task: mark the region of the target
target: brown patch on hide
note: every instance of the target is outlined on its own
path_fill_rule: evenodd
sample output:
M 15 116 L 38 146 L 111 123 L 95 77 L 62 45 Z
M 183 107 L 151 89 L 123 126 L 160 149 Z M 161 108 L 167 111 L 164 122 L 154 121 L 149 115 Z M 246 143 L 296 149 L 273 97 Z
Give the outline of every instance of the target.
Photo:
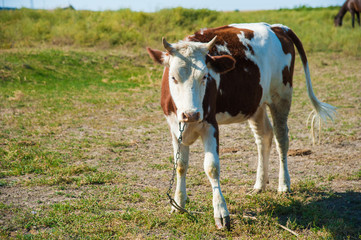
M 217 144 L 217 153 L 219 153 L 219 133 L 218 124 L 216 120 L 216 110 L 217 90 L 216 82 L 209 74 L 207 78 L 206 90 L 204 98 L 202 104 L 204 114 L 203 119 L 208 123 L 212 125 L 215 129 L 214 137 L 216 138 Z
M 215 128 L 215 130 L 214 137 L 216 138 L 217 146 L 217 153 L 219 156 L 219 130 L 218 125 L 216 122 L 211 125 Z
M 283 28 L 279 27 L 273 27 L 271 28 L 276 35 L 280 41 L 283 51 L 286 54 L 291 54 L 291 62 L 290 67 L 287 66 L 283 69 L 282 73 L 283 79 L 283 83 L 286 87 L 287 83 L 289 83 L 291 88 L 293 84 L 293 75 L 295 58 L 295 54 L 294 45 L 292 40 L 286 33 Z
M 179 163 L 177 167 L 177 172 L 181 175 L 182 175 L 186 172 L 186 168 L 184 166 L 180 166 Z
M 161 94 L 161 106 L 165 115 L 168 116 L 172 113 L 176 113 L 176 107 L 174 102 L 171 96 L 169 86 L 169 69 L 166 67 L 164 70 L 162 81 Z
M 302 42 L 300 40 L 294 32 L 290 29 L 288 29 L 285 33 L 296 47 L 298 51 L 301 58 L 302 62 L 304 66 L 308 64 L 308 62 L 305 51 L 304 50 Z
M 210 55 L 214 56 L 219 55 L 230 55 L 225 52 L 217 52 L 216 45 L 225 45 L 227 42 L 227 48 L 231 51 L 232 56 L 237 55 L 243 55 L 245 50 L 249 50 L 253 55 L 254 53 L 252 47 L 249 45 L 246 46 L 240 43 L 240 41 L 237 35 L 243 33 L 245 38 L 249 40 L 252 40 L 254 36 L 254 31 L 247 29 L 243 29 L 227 26 L 223 26 L 211 29 L 207 29 L 197 32 L 193 35 L 187 37 L 188 41 L 201 42 L 205 43 L 211 41 L 216 35 L 217 37 L 216 41 L 213 47 L 210 51 Z
M 288 66 L 285 66 L 285 67 L 282 72 L 283 83 L 286 87 L 288 82 L 289 83 L 291 88 L 292 86 L 293 72 L 293 68 L 291 68 L 291 72 Z
M 216 113 L 227 112 L 231 115 L 234 116 L 241 114 L 248 116 L 252 116 L 256 111 L 262 96 L 262 88 L 260 85 L 260 71 L 257 65 L 246 56 L 246 54 L 254 54 L 252 46 L 241 42 L 237 34 L 241 34 L 245 39 L 252 40 L 254 36 L 254 31 L 247 29 L 243 29 L 227 26 L 217 28 L 203 30 L 195 33 L 194 35 L 187 37 L 188 41 L 203 42 L 208 42 L 216 36 L 217 36 L 215 45 L 209 52 L 210 56 L 229 55 L 228 53 L 222 51 L 220 52 L 217 51 L 216 45 L 226 46 L 230 52 L 232 57 L 236 60 L 235 68 L 227 73 L 221 75 L 220 83 L 217 95 L 216 108 Z

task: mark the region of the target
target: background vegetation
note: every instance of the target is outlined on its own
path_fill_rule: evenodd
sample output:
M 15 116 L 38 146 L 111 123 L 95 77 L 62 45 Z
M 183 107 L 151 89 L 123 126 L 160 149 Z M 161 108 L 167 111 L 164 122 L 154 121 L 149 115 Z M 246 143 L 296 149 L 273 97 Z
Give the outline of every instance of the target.
M 333 19 L 340 8 L 335 7 L 311 9 L 311 8 L 301 7 L 295 10 L 289 9 L 283 9 L 276 11 L 233 12 L 218 12 L 205 9 L 201 10 L 185 9 L 181 8 L 161 10 L 155 13 L 133 12 L 127 8 L 117 11 L 108 11 L 100 12 L 65 10 L 59 9 L 51 11 L 23 9 L 19 11 L 3 11 L 0 15 L 0 47 L 5 48 L 43 46 L 43 45 L 110 48 L 108 47 L 122 47 L 138 50 L 148 46 L 160 46 L 160 38 L 164 35 L 171 41 L 182 39 L 187 35 L 203 27 L 215 27 L 232 23 L 262 22 L 275 23 L 283 23 L 293 29 L 303 41 L 307 51 L 345 52 L 349 54 L 359 55 L 361 47 L 361 31 L 351 31 L 350 14 L 346 15 L 343 28 L 334 28 Z
M 359 239 L 361 232 L 361 212 L 360 125 L 361 73 L 360 69 L 361 29 L 352 29 L 348 13 L 341 29 L 333 27 L 333 16 L 337 14 L 338 8 L 312 9 L 302 7 L 297 9 L 284 9 L 276 11 L 236 12 L 219 12 L 207 10 L 165 9 L 155 13 L 143 13 L 126 10 L 98 12 L 65 10 L 58 9 L 53 11 L 23 9 L 14 11 L 0 11 L 0 238 L 29 239 L 164 239 L 216 239 L 220 238 L 259 239 L 288 239 L 296 237 L 280 228 L 278 224 L 286 225 L 299 234 L 301 239 Z M 257 153 L 252 134 L 246 125 L 221 126 L 222 187 L 231 213 L 232 232 L 217 231 L 213 222 L 210 186 L 203 170 L 201 143 L 197 142 L 192 150 L 187 182 L 189 201 L 186 208 L 199 212 L 196 223 L 183 214 L 168 215 L 170 208 L 165 195 L 171 172 L 172 152 L 168 130 L 159 105 L 161 66 L 154 65 L 145 52 L 145 45 L 161 49 L 161 37 L 165 35 L 170 42 L 179 40 L 203 27 L 213 27 L 236 22 L 255 22 L 284 23 L 292 28 L 302 40 L 308 54 L 314 88 L 319 98 L 338 107 L 339 119 L 334 123 L 325 126 L 321 145 L 311 147 L 305 122 L 310 109 L 300 60 L 296 60 L 294 87 L 294 100 L 289 120 L 291 149 L 301 149 L 300 155 L 290 153 L 289 164 L 292 181 L 292 194 L 278 195 L 276 191 L 278 166 L 275 149 L 271 154 L 271 181 L 267 192 L 252 196 L 246 194 L 254 184 Z M 243 218 L 243 214 L 254 216 L 258 219 Z M 301 155 L 311 149 L 310 155 Z

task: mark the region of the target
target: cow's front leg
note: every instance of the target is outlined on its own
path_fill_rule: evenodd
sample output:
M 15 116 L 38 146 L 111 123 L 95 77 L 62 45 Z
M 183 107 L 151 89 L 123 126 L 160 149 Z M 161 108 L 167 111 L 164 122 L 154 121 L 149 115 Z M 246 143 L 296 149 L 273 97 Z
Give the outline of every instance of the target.
M 177 163 L 176 171 L 177 177 L 175 196 L 174 198 L 178 205 L 184 208 L 185 206 L 186 201 L 187 197 L 186 190 L 186 175 L 188 167 L 189 157 L 189 146 L 184 146 L 186 145 L 180 144 L 178 147 L 178 142 L 177 138 L 173 135 L 173 139 L 174 159 L 175 163 Z M 172 209 L 171 212 L 177 211 L 172 205 Z M 177 153 L 179 149 L 179 155 Z M 177 156 L 179 156 L 179 160 L 178 158 L 177 160 Z
M 214 124 L 213 125 L 209 124 L 206 128 L 202 137 L 203 142 L 205 151 L 204 168 L 205 172 L 207 175 L 212 186 L 213 194 L 213 199 L 214 215 L 216 226 L 220 229 L 226 227 L 229 231 L 230 227 L 230 219 L 228 210 L 226 204 L 225 200 L 221 191 L 220 182 L 220 166 L 218 150 L 219 139 L 218 138 L 218 125 Z

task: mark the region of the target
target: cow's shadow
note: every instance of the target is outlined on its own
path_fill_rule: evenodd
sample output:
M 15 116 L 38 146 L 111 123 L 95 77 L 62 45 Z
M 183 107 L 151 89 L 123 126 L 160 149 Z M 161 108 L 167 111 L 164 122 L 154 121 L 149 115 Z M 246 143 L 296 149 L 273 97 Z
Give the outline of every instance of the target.
M 332 194 L 319 192 L 317 193 L 313 193 L 313 198 L 320 199 L 309 203 L 304 203 L 301 201 L 294 200 L 290 205 L 284 206 L 279 205 L 273 213 L 273 216 L 278 217 L 279 224 L 286 225 L 293 225 L 303 229 L 307 229 L 311 228 L 316 229 L 323 229 L 332 234 L 333 239 L 361 239 L 361 193 L 355 192 L 334 193 Z

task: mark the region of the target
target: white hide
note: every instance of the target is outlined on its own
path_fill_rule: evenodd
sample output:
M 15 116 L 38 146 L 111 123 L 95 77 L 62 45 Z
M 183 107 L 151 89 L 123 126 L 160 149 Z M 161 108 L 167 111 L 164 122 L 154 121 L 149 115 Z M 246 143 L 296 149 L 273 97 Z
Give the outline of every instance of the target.
M 262 87 L 262 97 L 259 106 L 264 106 L 265 102 L 269 106 L 273 107 L 274 112 L 271 117 L 276 121 L 274 129 L 276 136 L 276 143 L 280 158 L 279 181 L 279 185 L 278 190 L 281 192 L 290 191 L 290 181 L 287 163 L 288 138 L 287 129 L 287 118 L 289 107 L 286 107 L 282 110 L 277 107 L 279 103 L 279 99 L 284 99 L 290 102 L 292 94 L 292 87 L 288 84 L 284 86 L 282 72 L 285 67 L 290 67 L 292 57 L 291 53 L 285 54 L 280 41 L 276 35 L 271 29 L 269 24 L 263 23 L 258 24 L 233 24 L 229 26 L 241 29 L 238 35 L 239 40 L 248 48 L 245 55 L 258 66 L 260 73 L 260 84 Z M 256 124 L 250 119 L 250 124 L 255 136 L 259 154 L 258 159 L 258 163 L 256 183 L 254 189 L 256 192 L 264 190 L 268 176 L 268 160 L 270 143 L 264 141 L 266 136 L 264 132 L 267 127 L 263 124 Z M 242 29 L 247 29 L 252 30 L 254 35 L 251 40 L 247 39 L 242 31 Z M 278 98 L 274 98 L 275 93 L 279 94 Z M 285 112 L 286 119 L 282 118 Z M 283 25 L 282 29 L 287 29 Z M 250 49 L 252 47 L 253 55 Z M 284 110 L 284 113 L 279 112 Z
M 224 42 L 224 45 L 216 45 L 216 46 L 218 53 L 224 53 L 222 54 L 226 53 L 230 55 L 232 55 L 231 53 L 227 47 L 227 42 Z
M 285 66 L 290 66 L 292 57 L 291 54 L 284 54 L 281 43 L 275 34 L 269 27 L 278 26 L 286 29 L 288 28 L 280 24 L 271 26 L 265 23 L 251 23 L 249 24 L 231 24 L 230 26 L 240 29 L 240 31 L 237 35 L 240 41 L 247 49 L 245 53 L 246 57 L 252 61 L 258 66 L 260 73 L 260 85 L 262 86 L 263 94 L 259 106 L 261 106 L 265 103 L 270 104 L 272 103 L 270 90 L 273 89 L 281 88 L 289 95 L 292 90 L 289 85 L 285 87 L 283 83 L 282 72 Z M 217 123 L 222 124 L 226 124 L 245 121 L 248 118 L 241 113 L 235 116 L 232 116 L 227 112 L 216 114 Z M 248 29 L 254 31 L 254 37 L 250 40 L 246 38 L 244 33 L 241 29 Z M 216 45 L 218 51 L 229 51 L 225 42 L 225 45 Z M 219 86 L 220 78 L 219 74 L 210 73 L 216 80 L 218 88 Z M 251 47 L 254 53 L 253 55 L 249 47 Z M 244 70 L 248 72 L 248 69 Z
M 218 124 L 229 124 L 233 123 L 242 122 L 246 120 L 247 120 L 247 116 L 244 115 L 240 113 L 235 116 L 231 116 L 228 112 L 221 112 L 217 114 L 216 115 L 216 119 Z
M 260 73 L 260 84 L 263 90 L 263 94 L 259 106 L 263 105 L 264 103 L 271 104 L 271 89 L 283 88 L 288 93 L 293 90 L 289 86 L 285 88 L 282 79 L 282 72 L 285 66 L 290 66 L 292 55 L 284 53 L 280 41 L 270 27 L 279 27 L 289 29 L 282 25 L 271 25 L 264 23 L 251 23 L 249 24 L 230 24 L 231 27 L 239 28 L 240 32 L 237 35 L 241 43 L 252 48 L 254 55 L 248 48 L 245 54 L 247 58 L 254 62 L 258 66 Z M 193 70 L 191 74 L 177 71 L 181 68 L 184 67 L 186 63 L 176 55 L 173 57 L 169 56 L 169 63 L 170 67 L 169 78 L 170 91 L 173 99 L 178 109 L 178 120 L 183 112 L 200 112 L 200 116 L 203 117 L 202 101 L 205 93 L 205 85 L 200 84 L 200 80 L 204 74 L 209 73 L 216 81 L 218 89 L 220 82 L 220 75 L 209 69 L 207 69 L 204 60 L 205 49 L 194 51 L 204 45 L 203 43 L 182 41 L 179 43 L 171 45 L 177 49 L 182 49 L 181 55 L 192 59 Z M 242 116 L 238 116 L 232 117 L 228 112 L 217 114 L 217 118 L 222 122 L 227 123 L 240 122 L 246 119 Z M 225 52 L 231 55 L 226 42 L 225 45 L 216 45 L 217 52 Z M 251 40 L 247 39 L 242 29 L 248 29 L 253 31 L 254 35 Z M 172 76 L 179 82 L 176 85 L 172 80 Z
M 213 197 L 214 217 L 217 219 L 226 218 L 229 214 L 225 200 L 220 187 L 220 163 L 217 151 L 217 142 L 214 136 L 216 129 L 211 125 L 202 121 L 202 123 L 191 123 L 186 125 L 183 133 L 183 137 L 180 154 L 180 161 L 178 164 L 177 168 L 183 168 L 185 171 L 177 171 L 177 183 L 175 193 L 175 199 L 178 204 L 183 207 L 185 206 L 185 202 L 187 198 L 186 190 L 186 169 L 188 168 L 189 150 L 189 145 L 193 144 L 200 135 L 203 142 L 205 154 L 204 157 L 204 170 L 211 184 L 213 193 Z M 178 145 L 177 139 L 180 135 L 178 121 L 175 113 L 165 117 L 171 129 L 174 152 L 174 159 L 176 159 L 175 157 Z M 175 210 L 172 206 L 172 211 L 176 211 Z
M 204 163 L 204 170 L 211 184 L 213 192 L 213 196 L 214 218 L 219 219 L 229 216 L 229 213 L 227 208 L 226 203 L 221 190 L 220 181 L 220 165 L 219 156 L 217 152 L 217 142 L 214 136 L 215 131 L 216 131 L 212 125 L 207 125 L 202 132 L 201 135 L 203 141 L 205 154 Z
M 228 25 L 236 28 L 243 29 L 248 29 L 253 31 L 254 37 L 250 40 L 246 38 L 244 32 L 241 30 L 237 35 L 241 43 L 247 46 L 246 57 L 255 63 L 259 67 L 261 79 L 260 84 L 263 90 L 263 95 L 260 102 L 260 107 L 265 102 L 269 104 L 272 103 L 270 94 L 271 82 L 272 80 L 272 88 L 283 88 L 282 76 L 282 72 L 285 66 L 290 66 L 292 57 L 290 53 L 286 54 L 283 51 L 281 43 L 276 35 L 269 27 L 277 26 L 287 28 L 281 24 L 275 25 L 271 25 L 264 23 L 250 23 L 248 24 L 234 24 Z M 248 46 L 252 48 L 254 54 L 251 53 Z
M 291 103 L 292 87 L 288 84 L 284 86 L 282 72 L 285 67 L 290 67 L 292 55 L 283 53 L 281 42 L 270 27 L 281 27 L 286 33 L 289 29 L 282 25 L 269 25 L 265 23 L 255 24 L 232 24 L 231 27 L 239 28 L 238 39 L 247 48 L 245 56 L 259 67 L 260 75 L 260 84 L 262 88 L 262 96 L 257 112 L 252 116 L 245 116 L 241 114 L 232 117 L 228 112 L 216 114 L 217 124 L 226 124 L 248 120 L 255 136 L 258 149 L 258 159 L 257 178 L 254 187 L 255 192 L 264 190 L 268 181 L 268 161 L 274 131 L 277 148 L 280 156 L 279 187 L 280 192 L 290 191 L 290 179 L 287 164 L 288 136 L 287 118 Z M 205 74 L 210 74 L 215 80 L 218 89 L 220 84 L 220 75 L 207 68 L 205 61 L 205 55 L 209 50 L 204 48 L 205 44 L 186 41 L 171 46 L 180 51 L 173 56 L 164 54 L 163 57 L 164 63 L 169 69 L 169 85 L 171 94 L 178 110 L 177 114 L 172 114 L 166 117 L 172 133 L 174 149 L 176 153 L 177 145 L 176 139 L 179 135 L 179 127 L 178 123 L 182 113 L 189 111 L 198 111 L 203 118 L 202 102 L 205 94 L 206 84 L 202 83 L 202 79 Z M 217 219 L 222 219 L 229 222 L 229 215 L 225 201 L 221 191 L 219 180 L 220 168 L 216 139 L 214 135 L 215 129 L 211 124 L 204 122 L 186 124 L 183 136 L 181 151 L 181 159 L 179 167 L 188 168 L 188 146 L 194 143 L 199 136 L 202 138 L 205 150 L 204 169 L 212 186 L 213 192 L 213 199 L 214 215 L 217 225 Z M 177 172 L 177 184 L 175 198 L 178 204 L 184 208 L 186 198 L 185 177 L 186 171 Z M 329 106 L 318 101 L 313 92 L 309 72 L 308 63 L 304 67 L 308 92 L 313 105 L 317 108 L 324 109 L 324 114 L 330 114 Z M 217 51 L 231 54 L 226 43 L 222 45 L 216 45 Z M 265 109 L 267 104 L 272 114 L 274 126 L 273 131 Z M 248 29 L 253 31 L 254 35 L 251 40 L 247 39 L 242 29 Z M 174 83 L 173 76 L 179 83 Z

